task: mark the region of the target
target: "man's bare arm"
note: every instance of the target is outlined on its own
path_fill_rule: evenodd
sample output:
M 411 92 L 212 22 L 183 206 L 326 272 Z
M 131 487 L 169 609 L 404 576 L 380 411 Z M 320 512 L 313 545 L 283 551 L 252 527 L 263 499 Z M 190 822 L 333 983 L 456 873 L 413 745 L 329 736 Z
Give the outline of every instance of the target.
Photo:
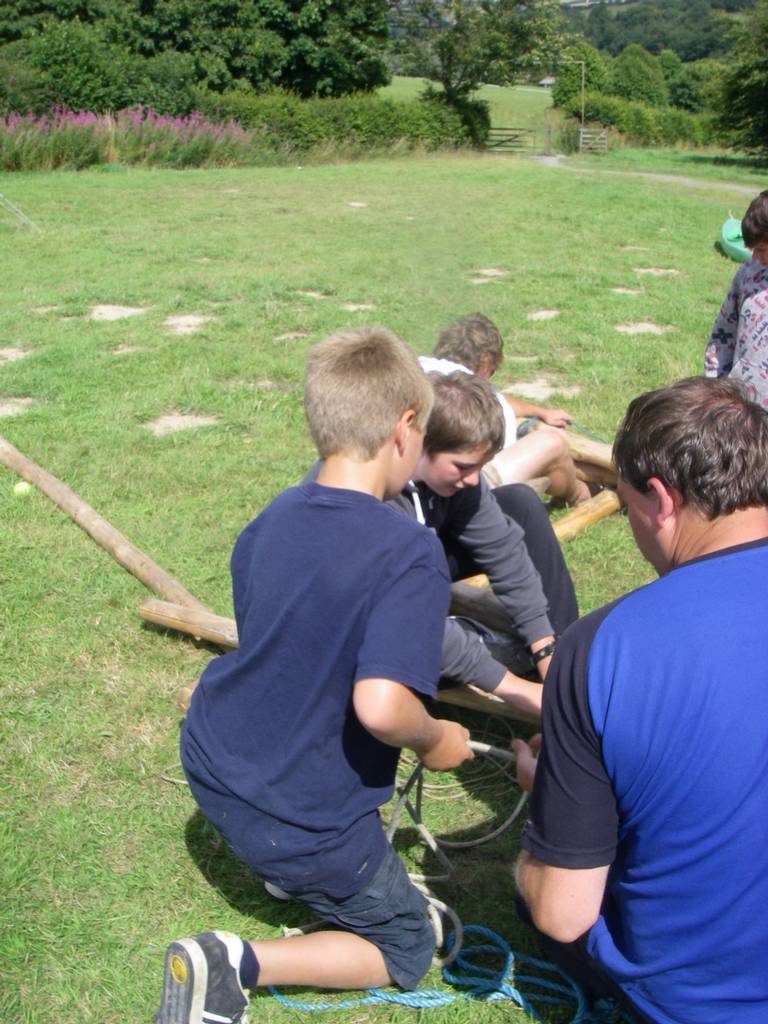
M 518 890 L 528 906 L 534 923 L 539 930 L 557 941 L 566 943 L 574 941 L 591 927 L 598 918 L 603 899 L 609 869 L 608 865 L 594 868 L 576 869 L 554 867 L 540 861 L 524 850 L 518 859 L 516 867 L 516 881 Z
M 475 757 L 468 745 L 469 731 L 458 723 L 431 717 L 416 695 L 404 685 L 388 679 L 370 678 L 356 682 L 353 693 L 353 705 L 359 721 L 376 738 L 391 746 L 412 749 L 426 766 L 433 770 L 447 770 Z

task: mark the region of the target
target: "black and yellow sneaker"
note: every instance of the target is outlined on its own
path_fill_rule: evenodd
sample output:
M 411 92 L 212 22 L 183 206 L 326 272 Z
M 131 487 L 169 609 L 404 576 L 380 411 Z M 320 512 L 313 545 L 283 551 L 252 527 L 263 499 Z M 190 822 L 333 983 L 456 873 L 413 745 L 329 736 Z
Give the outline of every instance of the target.
M 156 1024 L 247 1024 L 248 1000 L 240 983 L 239 969 L 243 954 L 243 941 L 237 936 L 230 933 L 215 931 L 172 942 L 166 950 L 162 1002 L 155 1018 Z

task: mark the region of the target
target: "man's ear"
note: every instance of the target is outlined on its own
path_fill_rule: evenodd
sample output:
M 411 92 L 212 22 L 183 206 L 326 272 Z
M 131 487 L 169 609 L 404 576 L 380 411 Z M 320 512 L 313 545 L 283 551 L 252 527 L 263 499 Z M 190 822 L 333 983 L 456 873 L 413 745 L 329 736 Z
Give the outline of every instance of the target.
M 477 364 L 476 375 L 488 380 L 490 380 L 495 371 L 495 366 L 493 358 L 487 353 L 482 353 Z
M 397 450 L 400 455 L 404 454 L 406 447 L 409 433 L 416 421 L 416 413 L 412 410 L 407 410 L 400 417 L 395 428 L 394 435 L 394 439 Z
M 648 490 L 653 492 L 657 505 L 655 516 L 658 526 L 662 526 L 679 511 L 683 504 L 681 495 L 677 490 L 656 477 L 650 477 L 647 482 Z

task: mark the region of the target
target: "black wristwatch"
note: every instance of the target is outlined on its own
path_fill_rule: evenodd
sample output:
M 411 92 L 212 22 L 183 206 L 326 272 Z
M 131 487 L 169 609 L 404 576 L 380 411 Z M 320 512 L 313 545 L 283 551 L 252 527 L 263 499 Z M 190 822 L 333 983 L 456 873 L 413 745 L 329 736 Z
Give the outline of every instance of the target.
M 535 652 L 531 652 L 531 658 L 535 665 L 537 665 L 542 661 L 554 654 L 556 648 L 557 640 L 556 638 Z

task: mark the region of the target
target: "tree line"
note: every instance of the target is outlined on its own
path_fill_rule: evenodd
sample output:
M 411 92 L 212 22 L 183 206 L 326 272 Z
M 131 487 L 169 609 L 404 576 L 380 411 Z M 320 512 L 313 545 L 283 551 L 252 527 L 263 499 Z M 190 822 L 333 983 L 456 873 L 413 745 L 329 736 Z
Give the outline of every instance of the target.
M 683 62 L 722 57 L 729 51 L 729 32 L 754 5 L 754 0 L 643 0 L 630 4 L 599 4 L 588 10 L 569 9 L 565 12 L 568 29 L 579 34 L 599 50 L 615 57 L 630 44 L 637 44 L 656 56 L 666 49 L 674 52 Z
M 583 61 L 589 91 L 659 108 L 671 107 L 692 113 L 711 112 L 723 137 L 748 148 L 768 151 L 768 0 L 697 0 L 657 0 L 609 10 L 601 4 L 580 20 L 564 19 L 556 0 L 0 0 L 0 111 L 46 111 L 61 107 L 106 112 L 140 105 L 176 116 L 211 107 L 210 97 L 225 96 L 231 110 L 239 97 L 257 96 L 278 88 L 298 97 L 332 97 L 371 92 L 389 81 L 392 70 L 428 79 L 427 97 L 458 110 L 473 139 L 480 142 L 488 125 L 488 110 L 474 95 L 482 82 L 505 84 L 555 71 L 554 102 L 567 107 L 580 87 L 577 61 Z M 621 47 L 608 31 L 645 25 L 647 46 L 635 41 Z M 690 42 L 694 29 L 699 30 L 699 43 Z

